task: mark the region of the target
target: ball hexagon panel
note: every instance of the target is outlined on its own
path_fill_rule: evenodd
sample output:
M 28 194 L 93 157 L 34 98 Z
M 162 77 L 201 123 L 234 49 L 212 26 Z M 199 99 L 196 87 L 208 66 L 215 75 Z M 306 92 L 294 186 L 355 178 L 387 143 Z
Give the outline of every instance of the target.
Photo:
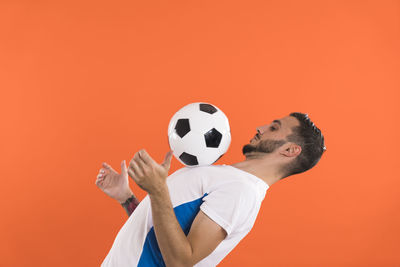
M 217 149 L 213 148 L 205 148 L 207 149 L 203 149 L 203 151 L 196 154 L 199 164 L 199 166 L 208 165 L 212 164 L 213 163 L 220 157 L 221 153 L 222 152 Z
M 188 153 L 189 154 L 198 156 L 204 149 L 206 145 L 205 144 L 204 136 L 201 134 L 191 131 L 189 133 L 182 138 L 177 135 L 177 133 L 173 132 L 169 137 L 169 141 L 170 145 L 175 157 L 178 158 L 184 152 Z M 190 144 L 190 146 L 185 146 L 185 144 Z

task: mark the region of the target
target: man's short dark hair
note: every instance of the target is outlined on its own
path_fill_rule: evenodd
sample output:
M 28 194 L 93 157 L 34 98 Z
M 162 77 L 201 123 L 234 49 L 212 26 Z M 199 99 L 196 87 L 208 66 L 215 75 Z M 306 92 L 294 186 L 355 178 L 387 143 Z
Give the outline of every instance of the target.
M 319 128 L 316 127 L 313 122 L 309 119 L 308 114 L 294 112 L 289 115 L 297 118 L 300 123 L 299 126 L 292 127 L 293 133 L 287 136 L 287 141 L 295 143 L 301 147 L 302 149 L 301 153 L 290 163 L 284 166 L 281 170 L 282 175 L 282 179 L 292 175 L 304 172 L 310 169 L 316 165 L 319 161 L 322 155 L 326 150 L 324 142 L 324 138 Z

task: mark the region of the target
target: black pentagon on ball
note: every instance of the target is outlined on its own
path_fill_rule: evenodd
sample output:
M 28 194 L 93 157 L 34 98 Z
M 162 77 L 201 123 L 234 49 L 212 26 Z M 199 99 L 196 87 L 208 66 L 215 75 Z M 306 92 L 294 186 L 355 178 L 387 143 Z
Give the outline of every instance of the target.
M 176 124 L 175 129 L 176 133 L 182 138 L 190 131 L 190 128 L 189 119 L 179 119 Z
M 218 147 L 220 143 L 222 138 L 222 134 L 217 130 L 214 128 L 205 133 L 204 135 L 206 143 L 206 146 L 209 147 L 218 148 Z
M 200 111 L 206 112 L 207 113 L 212 114 L 218 111 L 215 107 L 209 104 L 202 103 L 201 105 L 200 103 Z
M 183 162 L 187 165 L 191 166 L 198 165 L 198 161 L 196 156 L 190 154 L 185 152 L 183 152 L 179 157 L 182 161 Z

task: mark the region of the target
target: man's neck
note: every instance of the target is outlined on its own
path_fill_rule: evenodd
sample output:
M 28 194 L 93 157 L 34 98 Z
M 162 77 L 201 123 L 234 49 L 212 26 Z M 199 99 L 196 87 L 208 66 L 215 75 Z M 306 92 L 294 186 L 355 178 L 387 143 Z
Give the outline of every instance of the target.
M 256 176 L 265 182 L 270 186 L 276 182 L 278 182 L 280 179 L 279 175 L 276 174 L 276 166 L 272 165 L 273 162 L 268 163 L 268 162 L 269 161 L 264 158 L 252 157 L 247 157 L 246 160 L 232 164 L 231 165 L 231 166 L 242 170 L 252 174 Z

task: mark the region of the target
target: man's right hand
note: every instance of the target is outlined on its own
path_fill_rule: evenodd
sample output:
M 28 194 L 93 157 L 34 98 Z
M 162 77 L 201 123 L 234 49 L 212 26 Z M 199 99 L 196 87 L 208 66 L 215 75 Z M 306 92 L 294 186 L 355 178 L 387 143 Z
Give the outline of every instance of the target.
M 106 163 L 101 164 L 104 166 L 100 170 L 95 183 L 102 191 L 112 198 L 117 200 L 120 203 L 124 203 L 129 197 L 133 195 L 133 194 L 129 186 L 127 166 L 126 167 L 125 159 L 121 163 L 121 174 L 117 173 L 111 166 Z

